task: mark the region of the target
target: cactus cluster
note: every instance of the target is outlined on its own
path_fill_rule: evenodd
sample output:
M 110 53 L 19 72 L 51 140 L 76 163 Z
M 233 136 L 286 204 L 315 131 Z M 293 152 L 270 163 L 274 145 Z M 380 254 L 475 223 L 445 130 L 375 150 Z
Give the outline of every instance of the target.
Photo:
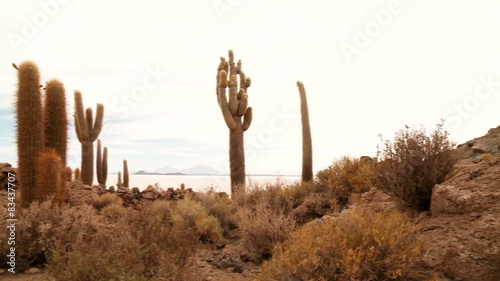
M 66 197 L 66 186 L 64 178 L 64 169 L 66 161 L 67 139 L 67 123 L 65 91 L 61 82 L 55 79 L 48 82 L 45 89 L 45 104 L 42 106 L 42 95 L 39 70 L 36 64 L 27 60 L 18 66 L 13 64 L 18 72 L 18 88 L 16 96 L 17 143 L 18 157 L 18 174 L 22 205 L 26 208 L 31 202 L 43 200 L 49 195 L 54 194 L 54 201 L 59 204 L 63 203 Z
M 217 84 L 216 89 L 217 100 L 226 124 L 230 132 L 229 158 L 230 162 L 231 194 L 245 191 L 245 180 L 246 176 L 245 171 L 244 138 L 243 133 L 250 127 L 252 119 L 252 108 L 248 106 L 248 98 L 247 89 L 251 84 L 251 79 L 243 73 L 241 59 L 236 64 L 234 61 L 234 54 L 230 49 L 228 55 L 229 59 L 228 61 L 223 57 L 221 57 L 217 72 L 216 80 Z M 227 98 L 227 88 L 229 89 Z M 236 77 L 239 76 L 239 81 Z
M 84 184 L 92 185 L 93 181 L 94 163 L 94 155 L 93 142 L 95 142 L 101 131 L 103 123 L 104 111 L 104 106 L 101 104 L 97 104 L 96 111 L 95 122 L 94 120 L 92 108 L 88 108 L 84 111 L 82 95 L 79 91 L 75 91 L 74 95 L 75 103 L 75 111 L 74 118 L 76 135 L 81 145 L 82 156 L 81 159 L 81 179 Z
M 35 200 L 42 200 L 49 194 L 54 193 L 57 204 L 62 204 L 66 197 L 66 181 L 71 181 L 72 168 L 66 167 L 66 155 L 68 139 L 67 132 L 68 123 L 66 109 L 66 100 L 64 86 L 59 80 L 53 79 L 46 84 L 44 105 L 42 107 L 42 95 L 38 68 L 32 61 L 22 63 L 19 67 L 13 64 L 18 71 L 19 84 L 16 98 L 18 161 L 18 172 L 21 190 L 21 196 L 24 206 Z M 252 108 L 248 106 L 248 90 L 252 80 L 243 73 L 241 60 L 235 63 L 233 51 L 229 50 L 227 60 L 221 56 L 216 75 L 216 97 L 225 123 L 229 130 L 229 150 L 231 189 L 232 195 L 245 191 L 245 179 L 244 132 L 249 129 L 252 121 Z M 92 185 L 94 172 L 94 152 L 93 143 L 97 140 L 97 155 L 95 164 L 98 182 L 101 186 L 106 187 L 108 165 L 107 164 L 108 152 L 107 147 L 101 148 L 101 141 L 97 139 L 103 126 L 104 108 L 103 104 L 97 104 L 95 116 L 91 107 L 84 109 L 82 94 L 76 90 L 74 94 L 75 106 L 74 115 L 75 131 L 82 148 L 81 167 L 74 170 L 74 179 L 88 185 Z M 303 156 L 302 165 L 302 182 L 308 182 L 313 180 L 311 134 L 305 88 L 301 81 L 297 81 L 300 96 L 302 120 Z M 130 187 L 127 160 L 123 160 L 123 183 L 121 173 L 118 173 L 118 186 Z

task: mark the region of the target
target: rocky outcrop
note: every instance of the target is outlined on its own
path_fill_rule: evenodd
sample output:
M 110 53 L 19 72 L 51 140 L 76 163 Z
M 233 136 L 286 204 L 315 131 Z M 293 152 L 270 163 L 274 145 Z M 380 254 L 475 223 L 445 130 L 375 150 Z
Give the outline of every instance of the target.
M 442 184 L 435 186 L 431 201 L 431 210 L 419 220 L 418 227 L 425 240 L 424 246 L 427 252 L 424 261 L 428 266 L 441 269 L 447 277 L 453 280 L 496 280 L 500 274 L 500 155 L 490 155 L 484 158 L 470 159 L 463 159 L 457 163 L 451 176 Z
M 494 154 L 496 153 L 500 153 L 500 126 L 496 127 L 489 130 L 487 134 L 481 137 L 476 138 L 458 146 L 456 150 L 462 158 L 475 158 L 480 156 L 485 153 L 490 153 Z

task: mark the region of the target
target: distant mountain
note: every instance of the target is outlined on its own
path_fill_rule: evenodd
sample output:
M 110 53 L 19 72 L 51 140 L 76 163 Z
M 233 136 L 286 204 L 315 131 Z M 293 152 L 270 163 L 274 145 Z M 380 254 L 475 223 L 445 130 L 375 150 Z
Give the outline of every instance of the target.
M 185 169 L 179 169 L 171 167 L 165 166 L 167 167 L 160 168 L 150 172 L 146 172 L 142 170 L 136 173 L 137 174 L 169 174 L 192 175 L 218 175 L 222 174 L 221 172 L 208 166 L 204 165 L 195 165 L 195 166 Z
M 153 172 L 149 172 L 142 170 L 139 171 L 132 174 L 137 175 L 186 175 L 184 174 L 179 172 L 171 173 L 163 173 Z

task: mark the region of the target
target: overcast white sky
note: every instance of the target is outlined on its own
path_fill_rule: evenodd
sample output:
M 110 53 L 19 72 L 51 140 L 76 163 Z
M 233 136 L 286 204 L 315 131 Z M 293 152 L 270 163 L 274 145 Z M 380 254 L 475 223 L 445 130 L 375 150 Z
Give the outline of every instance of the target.
M 349 1 L 243 0 L 98 1 L 68 0 L 12 1 L 0 0 L 0 126 L 0 160 L 17 164 L 13 102 L 17 83 L 16 72 L 10 64 L 32 59 L 40 68 L 43 82 L 53 78 L 61 79 L 66 86 L 69 114 L 73 114 L 73 90 L 82 91 L 85 105 L 94 108 L 97 102 L 105 105 L 105 126 L 99 138 L 109 150 L 110 172 L 121 170 L 121 160 L 128 159 L 130 170 L 153 169 L 165 166 L 184 168 L 204 164 L 224 172 L 228 170 L 228 131 L 216 102 L 215 77 L 220 56 L 227 56 L 227 50 L 232 49 L 253 83 L 249 90 L 249 105 L 254 108 L 254 122 L 246 133 L 247 173 L 301 174 L 301 129 L 299 99 L 296 82 L 301 79 L 307 90 L 312 133 L 315 171 L 325 168 L 341 156 L 375 155 L 380 134 L 389 139 L 404 125 L 424 125 L 430 132 L 443 117 L 453 140 L 460 143 L 485 134 L 488 129 L 500 125 L 498 110 L 500 103 L 500 1 L 428 1 L 353 0 Z M 79 166 L 79 148 L 71 118 L 69 164 L 74 168 Z

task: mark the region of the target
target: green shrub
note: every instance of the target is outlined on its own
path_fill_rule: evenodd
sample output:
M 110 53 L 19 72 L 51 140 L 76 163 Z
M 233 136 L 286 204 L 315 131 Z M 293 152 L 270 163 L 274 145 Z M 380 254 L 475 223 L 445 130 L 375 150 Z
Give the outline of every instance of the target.
M 376 169 L 375 184 L 381 189 L 403 200 L 408 206 L 420 211 L 429 210 L 432 191 L 435 185 L 443 182 L 446 176 L 452 169 L 457 160 L 456 152 L 453 150 L 454 144 L 448 140 L 448 132 L 443 131 L 443 123 L 439 123 L 434 131 L 428 136 L 424 128 L 416 129 L 407 126 L 403 129 L 396 133 L 394 141 L 386 140 L 378 152 L 379 161 L 376 165 Z
M 347 214 L 319 222 L 310 223 L 297 230 L 283 243 L 275 247 L 272 259 L 263 264 L 258 280 L 284 280 L 338 280 L 342 281 L 359 280 L 427 280 L 430 273 L 417 270 L 415 266 L 422 252 L 421 247 L 421 241 L 414 232 L 413 224 L 407 217 L 400 213 L 376 213 L 358 210 L 354 209 Z

